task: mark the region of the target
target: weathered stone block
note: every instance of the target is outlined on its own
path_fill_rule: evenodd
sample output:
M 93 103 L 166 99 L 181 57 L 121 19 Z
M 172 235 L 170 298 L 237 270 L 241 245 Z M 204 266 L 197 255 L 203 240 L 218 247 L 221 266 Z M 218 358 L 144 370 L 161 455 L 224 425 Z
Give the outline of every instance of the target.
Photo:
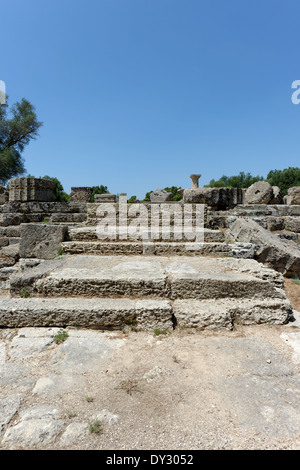
M 285 220 L 285 229 L 292 232 L 299 233 L 300 233 L 300 217 L 286 217 Z
M 267 222 L 267 226 L 268 230 L 273 231 L 279 231 L 284 229 L 284 218 L 282 217 L 273 217 L 271 216 L 266 218 Z
M 72 187 L 71 190 L 70 198 L 70 202 L 76 202 L 89 203 L 91 199 L 92 195 L 92 187 Z
M 300 250 L 295 243 L 293 247 L 277 237 L 263 228 L 250 218 L 239 218 L 230 225 L 229 233 L 228 234 L 236 240 L 247 243 L 252 243 L 256 245 L 255 258 L 260 262 L 280 272 L 288 277 L 293 277 L 299 275 L 300 269 Z
M 273 199 L 274 195 L 272 186 L 267 182 L 265 181 L 258 181 L 250 186 L 246 191 L 245 196 L 245 204 L 268 204 Z
M 9 243 L 9 239 L 6 237 L 0 237 L 0 247 L 3 247 L 8 245 Z
M 288 194 L 286 198 L 286 203 L 290 205 L 300 205 L 300 186 L 296 186 L 288 189 Z
M 9 199 L 9 192 L 4 186 L 0 185 L 0 205 L 5 204 Z
M 117 196 L 114 194 L 95 194 L 94 197 L 94 202 L 97 203 L 106 203 L 110 202 L 112 203 L 116 203 L 117 199 Z
M 29 258 L 52 259 L 56 257 L 62 242 L 64 241 L 67 230 L 66 226 L 47 224 L 21 224 L 20 229 L 20 234 L 21 238 L 20 245 L 20 258 Z
M 273 197 L 271 201 L 270 200 L 270 204 L 284 204 L 284 198 L 282 193 L 279 187 L 278 186 L 274 186 L 272 187 L 273 191 Z
M 150 201 L 153 202 L 160 202 L 171 201 L 173 200 L 173 196 L 172 193 L 167 191 L 163 189 L 158 189 L 156 190 L 151 192 L 150 197 Z
M 184 189 L 183 194 L 183 203 L 196 203 L 205 204 L 215 210 L 225 210 L 234 207 L 239 204 L 243 204 L 245 190 L 240 188 L 196 188 L 192 189 Z
M 41 178 L 21 177 L 19 178 L 14 178 L 9 181 L 9 201 L 52 201 L 54 193 L 54 186 L 53 181 Z

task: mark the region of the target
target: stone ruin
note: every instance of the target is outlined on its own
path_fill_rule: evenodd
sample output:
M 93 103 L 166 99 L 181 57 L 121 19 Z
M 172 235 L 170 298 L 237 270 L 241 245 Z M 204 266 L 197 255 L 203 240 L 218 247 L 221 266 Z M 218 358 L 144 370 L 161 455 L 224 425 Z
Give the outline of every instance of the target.
M 33 201 L 40 202 L 49 202 L 53 201 L 54 190 L 53 185 L 53 181 L 47 179 L 30 177 L 24 178 L 20 177 L 18 178 L 14 178 L 9 181 L 9 202 L 29 202 Z
M 284 290 L 284 277 L 300 277 L 300 187 L 291 188 L 284 198 L 279 189 L 264 182 L 256 183 L 246 190 L 234 188 L 199 188 L 200 174 L 191 174 L 192 187 L 181 190 L 182 201 L 172 201 L 172 195 L 162 190 L 154 191 L 148 202 L 127 204 L 127 195 L 123 193 L 119 196 L 109 194 L 95 195 L 95 202 L 91 203 L 92 187 L 71 187 L 70 202 L 53 202 L 53 186 L 50 180 L 31 178 L 15 178 L 9 181 L 9 191 L 0 187 L 0 327 L 37 326 L 61 326 L 76 325 L 94 328 L 122 328 L 129 318 L 134 322 L 136 329 L 172 329 L 178 327 L 202 329 L 226 328 L 231 329 L 239 324 L 286 324 L 292 317 L 292 309 Z M 176 237 L 175 216 L 177 208 L 190 210 L 192 228 L 198 227 L 197 211 L 202 208 L 203 238 L 200 243 L 191 243 L 187 234 L 180 238 Z M 126 219 L 131 227 L 143 226 L 142 230 L 114 237 L 99 237 L 98 228 L 105 214 L 111 214 L 112 227 L 119 230 L 124 210 L 119 201 L 125 200 Z M 164 214 L 169 216 L 170 232 L 159 232 Z M 151 232 L 153 238 L 143 238 Z

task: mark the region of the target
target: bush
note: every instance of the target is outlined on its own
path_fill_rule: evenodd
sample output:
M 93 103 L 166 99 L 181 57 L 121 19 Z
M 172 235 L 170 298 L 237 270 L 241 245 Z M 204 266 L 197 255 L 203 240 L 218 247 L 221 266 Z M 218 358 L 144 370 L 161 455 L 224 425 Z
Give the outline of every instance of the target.
M 273 186 L 278 186 L 283 194 L 283 196 L 287 194 L 290 187 L 296 186 L 300 186 L 300 168 L 294 167 L 290 167 L 283 170 L 273 170 L 268 173 L 267 177 L 267 181 Z
M 245 174 L 244 172 L 240 172 L 239 175 L 235 176 L 230 176 L 230 177 L 223 175 L 220 179 L 216 181 L 217 180 L 212 179 L 209 184 L 204 187 L 228 187 L 243 188 L 247 188 L 257 181 L 261 181 L 264 179 L 262 176 L 258 176 L 254 177 L 249 173 Z

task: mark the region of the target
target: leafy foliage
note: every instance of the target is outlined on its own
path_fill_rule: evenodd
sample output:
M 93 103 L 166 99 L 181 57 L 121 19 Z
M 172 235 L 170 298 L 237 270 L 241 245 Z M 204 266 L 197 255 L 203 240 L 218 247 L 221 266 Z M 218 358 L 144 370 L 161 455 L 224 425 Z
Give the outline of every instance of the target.
M 38 131 L 42 124 L 37 118 L 33 105 L 27 99 L 22 99 L 22 101 L 16 103 L 12 106 L 10 111 L 11 117 L 8 117 L 8 105 L 0 105 L 0 183 L 5 185 L 10 178 L 21 175 L 25 172 L 24 161 L 21 154 L 30 141 L 38 136 Z
M 60 181 L 55 177 L 50 177 L 46 175 L 46 176 L 42 177 L 45 179 L 52 180 L 54 184 L 54 201 L 57 202 L 68 202 L 70 197 L 67 193 L 64 192 L 64 189 Z
M 289 167 L 283 170 L 273 170 L 268 173 L 267 177 L 267 181 L 273 186 L 278 186 L 283 194 L 283 196 L 287 194 L 289 188 L 295 186 L 300 186 L 300 168 L 296 167 Z
M 183 188 L 180 187 L 172 186 L 172 187 L 168 188 L 170 187 L 163 188 L 167 191 L 172 193 L 173 195 L 173 201 L 178 201 L 182 199 L 182 196 L 178 191 Z
M 258 176 L 254 177 L 249 173 L 240 172 L 239 175 L 235 176 L 231 176 L 229 177 L 224 175 L 218 180 L 217 181 L 213 179 L 204 187 L 228 187 L 243 188 L 247 188 L 257 181 L 261 181 L 265 179 L 261 176 Z
M 283 170 L 271 170 L 268 174 L 266 179 L 261 176 L 253 176 L 249 173 L 240 172 L 238 176 L 231 176 L 229 177 L 224 175 L 217 181 L 213 179 L 204 187 L 228 187 L 247 188 L 255 182 L 264 180 L 268 182 L 273 186 L 277 186 L 282 190 L 283 196 L 287 194 L 289 188 L 293 186 L 300 186 L 300 168 L 296 167 L 289 167 Z
M 150 191 L 148 192 L 147 192 L 144 199 L 143 198 L 143 202 L 151 201 L 150 200 L 150 196 L 151 192 L 152 192 L 154 191 Z

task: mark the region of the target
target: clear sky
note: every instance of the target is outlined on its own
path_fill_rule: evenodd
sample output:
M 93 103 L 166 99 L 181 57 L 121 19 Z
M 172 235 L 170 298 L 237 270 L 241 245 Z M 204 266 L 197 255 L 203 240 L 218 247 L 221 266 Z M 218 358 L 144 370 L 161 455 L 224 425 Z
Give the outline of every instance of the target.
M 30 143 L 23 154 L 27 172 L 37 177 L 46 175 L 58 177 L 68 194 L 72 186 L 107 185 L 111 193 L 127 192 L 128 197 L 135 195 L 140 198 L 148 191 L 171 186 L 191 187 L 190 173 L 201 173 L 200 186 L 207 184 L 213 178 L 234 175 L 242 171 L 265 177 L 270 170 L 300 165 L 300 106 L 292 103 L 292 82 L 300 79 L 299 47 L 300 43 L 300 0 L 25 0 L 0 0 L 0 34 L 1 40 L 0 79 L 5 82 L 10 105 L 26 97 L 35 106 L 38 117 L 44 123 L 37 140 Z

